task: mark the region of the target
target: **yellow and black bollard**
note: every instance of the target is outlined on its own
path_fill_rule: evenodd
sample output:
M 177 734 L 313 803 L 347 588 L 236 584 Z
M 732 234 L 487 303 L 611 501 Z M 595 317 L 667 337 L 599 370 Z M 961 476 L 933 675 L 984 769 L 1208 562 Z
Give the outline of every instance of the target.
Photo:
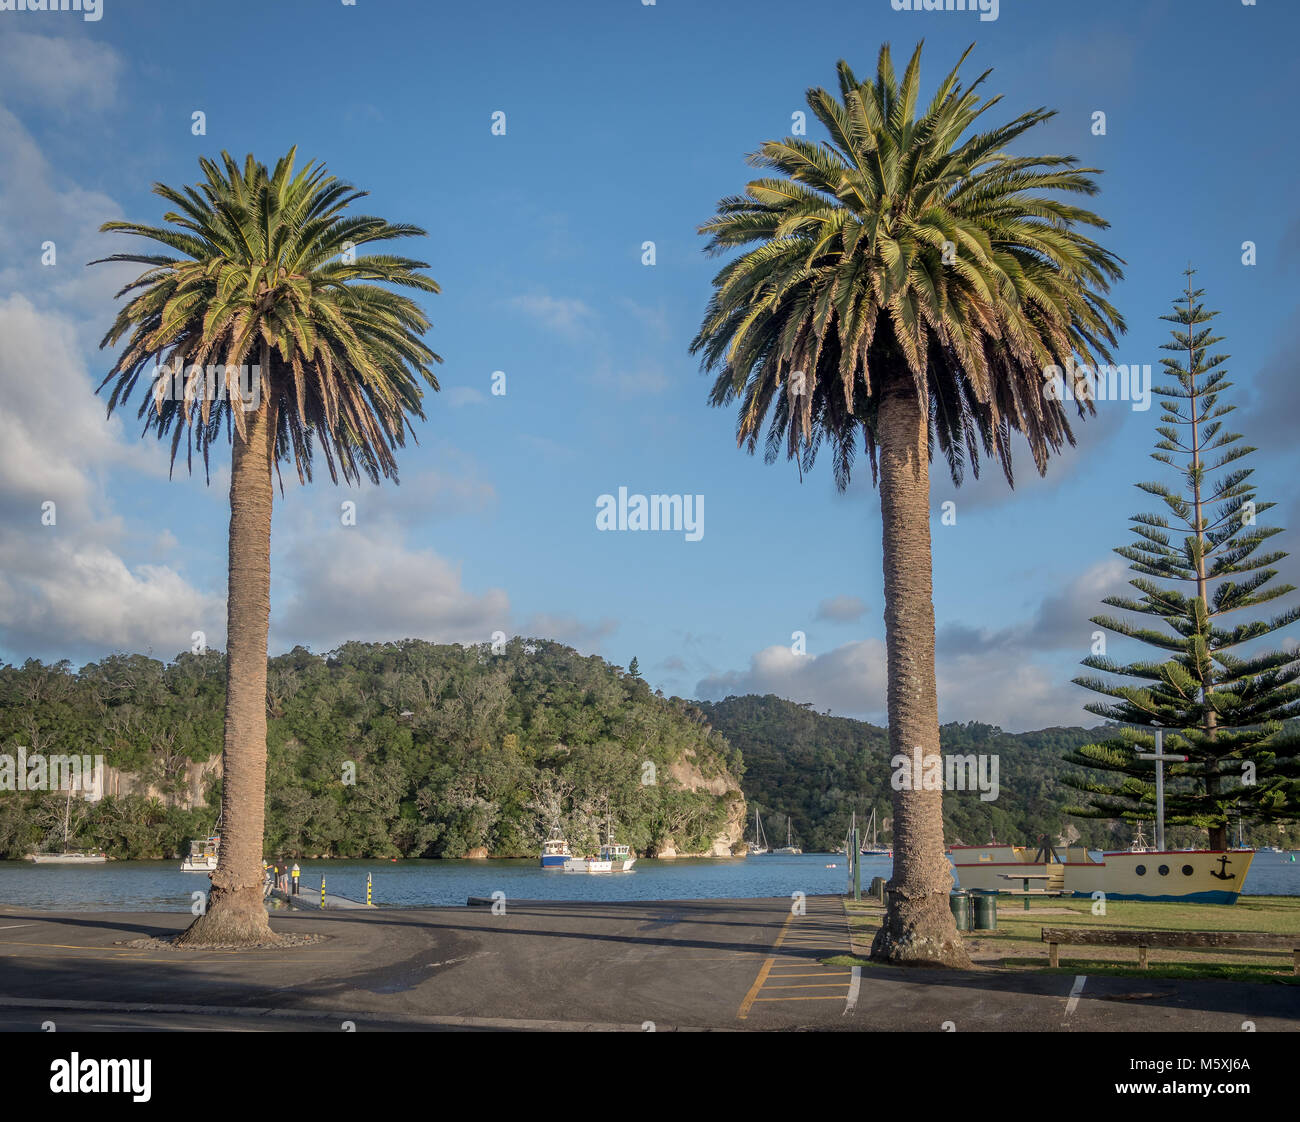
M 372 881 L 371 874 L 367 873 L 367 898 L 366 903 L 368 907 L 373 906 L 372 901 Z
M 321 888 L 321 910 L 325 909 L 326 905 L 326 879 L 324 875 L 322 875 Z

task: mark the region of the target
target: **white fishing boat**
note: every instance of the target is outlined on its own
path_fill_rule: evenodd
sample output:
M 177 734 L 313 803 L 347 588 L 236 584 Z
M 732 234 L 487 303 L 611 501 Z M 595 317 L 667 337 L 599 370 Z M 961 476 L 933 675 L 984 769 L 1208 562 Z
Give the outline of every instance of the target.
M 783 847 L 771 851 L 776 854 L 787 855 L 798 855 L 803 853 L 801 848 L 793 844 L 792 837 L 792 821 L 788 817 L 787 822 L 787 844 Z
M 220 836 L 215 834 L 203 840 L 192 841 L 190 854 L 183 860 L 180 871 L 193 872 L 210 872 L 216 869 L 219 858 Z
M 1155 847 L 1150 845 L 1143 831 L 1142 824 L 1139 822 L 1135 836 L 1129 847 L 1128 852 L 1135 853 L 1150 853 L 1155 852 Z
M 596 856 L 568 857 L 563 866 L 566 872 L 602 873 L 631 871 L 636 859 L 627 845 L 614 844 L 611 828 L 607 822 L 607 841 L 600 848 Z
M 755 812 L 755 841 L 750 843 L 748 847 L 748 854 L 754 856 L 767 854 L 770 850 L 763 830 L 758 810 L 756 805 Z

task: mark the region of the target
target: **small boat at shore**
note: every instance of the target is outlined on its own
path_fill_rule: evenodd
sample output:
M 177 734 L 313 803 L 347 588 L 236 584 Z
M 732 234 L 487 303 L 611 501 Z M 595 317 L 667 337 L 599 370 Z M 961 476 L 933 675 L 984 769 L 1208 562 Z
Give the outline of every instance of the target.
M 1157 851 L 1144 848 L 1100 853 L 1096 858 L 1084 847 L 990 845 L 986 846 L 953 846 L 948 849 L 961 888 L 996 892 L 1021 891 L 1024 884 L 1031 884 L 1032 893 L 1090 897 L 1099 892 L 1108 898 L 1234 904 L 1240 895 L 1255 852 L 1248 850 Z
M 553 836 L 543 842 L 540 858 L 540 864 L 542 868 L 563 869 L 568 861 L 573 856 L 566 840 L 558 835 L 558 829 Z
M 793 844 L 792 835 L 792 821 L 788 817 L 787 822 L 787 844 L 783 847 L 778 848 L 772 851 L 774 854 L 789 855 L 799 855 L 804 852 L 801 848 Z
M 862 846 L 859 851 L 861 855 L 875 857 L 892 857 L 892 850 L 878 845 L 877 840 L 877 811 L 873 808 L 869 821 L 869 828 L 871 832 L 871 842 Z
M 614 844 L 612 831 L 607 824 L 607 839 L 595 857 L 589 856 L 581 857 L 571 856 L 566 859 L 563 868 L 568 872 L 602 873 L 631 871 L 636 859 L 631 853 L 629 846 Z
M 184 859 L 180 867 L 181 871 L 190 872 L 210 872 L 216 870 L 219 858 L 220 836 L 215 834 L 203 840 L 192 841 L 190 854 Z
M 756 805 L 755 810 L 755 841 L 748 844 L 748 854 L 752 856 L 765 855 L 770 851 L 762 826 L 758 810 Z
M 28 855 L 26 860 L 38 864 L 65 864 L 105 864 L 108 858 L 102 853 L 97 854 L 71 851 L 67 849 L 71 830 L 71 805 L 74 789 L 69 786 L 63 819 L 63 829 L 64 851 L 57 853 L 40 853 Z

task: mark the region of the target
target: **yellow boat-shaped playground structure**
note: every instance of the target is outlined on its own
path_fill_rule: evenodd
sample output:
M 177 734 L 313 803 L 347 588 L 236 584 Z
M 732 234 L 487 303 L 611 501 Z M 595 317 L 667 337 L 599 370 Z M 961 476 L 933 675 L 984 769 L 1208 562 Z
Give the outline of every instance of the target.
M 981 846 L 951 846 L 948 851 L 961 889 L 1009 892 L 1032 884 L 1031 891 L 1050 894 L 1092 897 L 1099 893 L 1107 898 L 1233 904 L 1241 893 L 1255 851 L 1251 850 L 1142 850 L 1098 853 L 1099 859 L 1083 847 L 991 845 Z

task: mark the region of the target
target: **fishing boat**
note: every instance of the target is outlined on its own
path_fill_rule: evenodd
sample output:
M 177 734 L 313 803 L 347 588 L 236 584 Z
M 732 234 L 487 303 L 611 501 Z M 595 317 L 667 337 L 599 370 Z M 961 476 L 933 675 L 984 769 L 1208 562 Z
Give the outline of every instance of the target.
M 104 853 L 100 854 L 68 851 L 71 819 L 71 802 L 74 788 L 69 786 L 63 819 L 63 830 L 64 850 L 59 853 L 40 853 L 28 855 L 27 860 L 39 864 L 106 864 L 107 858 Z
M 783 847 L 771 851 L 776 854 L 791 855 L 798 855 L 803 853 L 801 848 L 793 844 L 792 837 L 792 822 L 788 817 L 787 822 L 787 844 Z
M 1150 853 L 1155 852 L 1155 847 L 1150 845 L 1143 831 L 1142 824 L 1138 823 L 1137 831 L 1134 838 L 1129 847 L 1128 852 L 1135 853 Z
M 567 860 L 573 856 L 566 840 L 559 836 L 558 828 L 550 839 L 544 840 L 540 856 L 541 868 L 563 869 Z
M 755 841 L 750 843 L 748 847 L 748 854 L 754 856 L 767 854 L 770 850 L 763 830 L 758 810 L 756 805 L 755 812 Z
M 181 871 L 190 872 L 210 872 L 216 869 L 219 857 L 220 837 L 217 833 L 202 840 L 195 840 L 191 842 L 190 854 L 184 859 L 180 867 Z
M 631 871 L 636 859 L 631 853 L 629 846 L 614 844 L 612 830 L 607 822 L 607 838 L 596 856 L 577 857 L 572 855 L 566 858 L 563 868 L 568 872 L 602 873 Z
M 212 834 L 201 840 L 192 840 L 189 855 L 183 860 L 180 870 L 186 872 L 211 872 L 215 870 L 219 861 L 221 817 L 219 812 Z
M 892 857 L 892 850 L 878 845 L 877 840 L 877 811 L 873 808 L 869 821 L 869 827 L 871 834 L 870 844 L 862 846 L 859 851 L 862 856 L 885 857 Z
M 1240 894 L 1254 855 L 1250 850 L 1159 851 L 1146 848 L 1091 854 L 1084 846 L 1057 847 L 1041 843 L 1036 847 L 1007 845 L 953 846 L 948 850 L 961 888 L 997 892 L 1020 890 L 1028 883 L 1036 893 L 1089 897 L 1101 892 L 1106 898 L 1234 904 Z

